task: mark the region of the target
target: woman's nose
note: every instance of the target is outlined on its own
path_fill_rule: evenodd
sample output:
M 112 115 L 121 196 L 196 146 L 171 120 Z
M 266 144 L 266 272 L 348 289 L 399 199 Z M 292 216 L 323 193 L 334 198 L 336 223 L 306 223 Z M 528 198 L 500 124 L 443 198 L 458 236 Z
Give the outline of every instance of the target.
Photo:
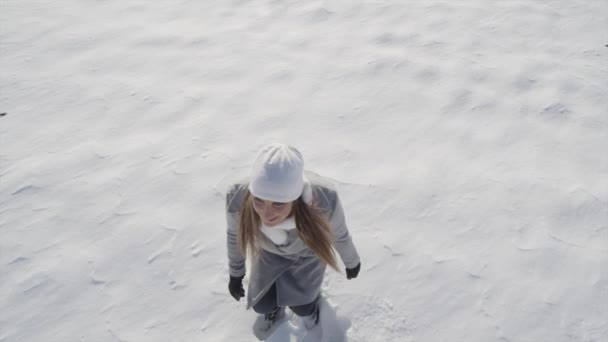
M 272 217 L 274 213 L 272 205 L 272 203 L 268 204 L 267 202 L 264 206 L 264 211 L 263 213 L 266 218 L 270 218 Z

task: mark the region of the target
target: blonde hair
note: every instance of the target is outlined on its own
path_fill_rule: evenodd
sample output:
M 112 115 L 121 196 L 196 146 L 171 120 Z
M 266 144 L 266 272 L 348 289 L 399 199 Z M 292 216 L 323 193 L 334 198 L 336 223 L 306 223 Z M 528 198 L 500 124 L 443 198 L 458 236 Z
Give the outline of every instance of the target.
M 300 197 L 294 201 L 290 216 L 294 216 L 298 236 L 321 260 L 325 264 L 338 271 L 335 251 L 333 247 L 333 235 L 329 225 L 322 215 L 320 209 L 313 205 L 309 205 Z M 253 256 L 257 255 L 258 249 L 255 242 L 260 239 L 261 229 L 261 219 L 255 211 L 253 207 L 253 197 L 248 190 L 244 197 L 240 217 L 238 233 L 238 239 L 240 248 L 243 255 L 247 255 L 247 251 Z

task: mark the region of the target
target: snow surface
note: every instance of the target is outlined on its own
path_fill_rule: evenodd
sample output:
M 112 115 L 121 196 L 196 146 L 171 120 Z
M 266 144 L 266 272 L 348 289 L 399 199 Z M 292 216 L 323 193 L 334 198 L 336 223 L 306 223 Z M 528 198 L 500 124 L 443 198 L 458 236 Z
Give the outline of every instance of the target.
M 244 0 L 186 1 L 1 0 L 0 5 L 0 113 L 0 166 L 0 342 L 255 341 L 250 329 L 256 315 L 228 295 L 223 191 L 229 182 L 246 173 L 256 151 L 267 142 L 280 141 L 296 145 L 305 155 L 307 168 L 334 179 L 340 191 L 352 235 L 362 257 L 361 276 L 349 282 L 342 273 L 327 272 L 321 327 L 307 336 L 296 318 L 278 330 L 272 341 L 324 342 L 425 341 L 608 341 L 608 32 L 608 2 L 555 0 L 363 1 Z

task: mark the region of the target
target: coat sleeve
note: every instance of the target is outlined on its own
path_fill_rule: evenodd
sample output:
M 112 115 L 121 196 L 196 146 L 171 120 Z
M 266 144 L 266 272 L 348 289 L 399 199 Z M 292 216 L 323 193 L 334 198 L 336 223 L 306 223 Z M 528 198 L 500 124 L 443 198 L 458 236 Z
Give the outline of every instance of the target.
M 237 277 L 245 276 L 246 270 L 246 258 L 243 256 L 239 247 L 238 238 L 238 228 L 240 217 L 240 203 L 237 195 L 239 191 L 239 185 L 234 185 L 229 190 L 226 197 L 227 236 L 227 250 L 230 276 Z
M 338 195 L 336 191 L 333 206 L 333 210 L 330 216 L 330 225 L 333 231 L 335 239 L 335 247 L 339 254 L 344 264 L 348 268 L 353 268 L 360 263 L 360 259 L 346 224 L 344 212 Z

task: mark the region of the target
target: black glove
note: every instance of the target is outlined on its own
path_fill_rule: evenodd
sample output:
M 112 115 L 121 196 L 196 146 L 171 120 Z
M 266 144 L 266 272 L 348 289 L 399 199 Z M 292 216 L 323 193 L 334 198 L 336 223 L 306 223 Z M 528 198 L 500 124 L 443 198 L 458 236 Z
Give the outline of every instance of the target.
M 242 282 L 244 277 L 245 276 L 237 277 L 230 276 L 230 281 L 228 286 L 230 294 L 235 298 L 235 300 L 239 301 L 241 297 L 244 297 L 245 293 Z
M 350 279 L 349 280 L 357 277 L 359 273 L 361 264 L 360 262 L 358 265 L 353 268 L 346 268 L 346 271 L 347 279 Z

